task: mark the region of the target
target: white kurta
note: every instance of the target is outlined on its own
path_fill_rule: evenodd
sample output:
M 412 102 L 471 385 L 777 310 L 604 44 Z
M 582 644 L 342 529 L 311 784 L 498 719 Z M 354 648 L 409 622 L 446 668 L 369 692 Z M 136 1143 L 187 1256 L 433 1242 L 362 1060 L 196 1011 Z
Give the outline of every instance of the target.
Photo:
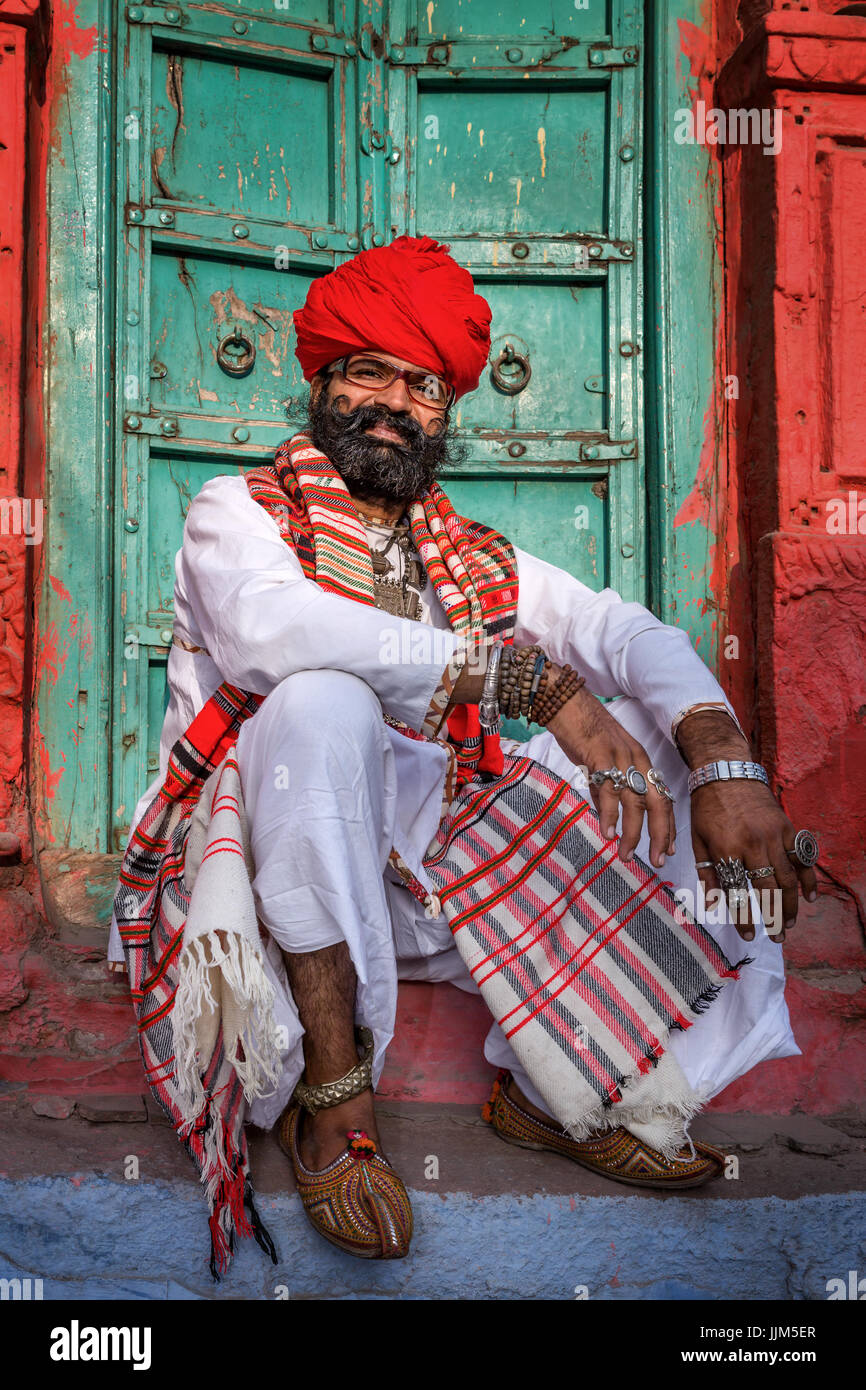
M 173 645 L 168 664 L 170 699 L 160 739 L 160 773 L 143 794 L 131 818 L 133 827 L 164 778 L 170 749 L 223 680 L 264 696 L 277 692 L 241 730 L 237 752 L 257 871 L 253 889 L 259 915 L 271 934 L 270 966 L 277 993 L 286 1072 L 277 1094 L 252 1106 L 251 1119 L 267 1127 L 274 1123 L 302 1070 L 301 1031 L 276 942 L 288 950 L 311 950 L 346 938 L 359 979 L 358 1013 L 377 1039 L 373 1075 L 378 1078 L 393 1028 L 398 978 L 446 979 L 474 991 L 442 918 L 432 923 L 385 866 L 391 844 L 425 883 L 422 859 L 438 825 L 446 758 L 439 746 L 405 738 L 380 720 L 383 710 L 419 730 L 446 663 L 460 643 L 428 585 L 429 624 L 400 619 L 324 591 L 310 581 L 270 515 L 251 496 L 241 475 L 209 479 L 190 505 L 176 567 L 174 634 L 200 652 Z M 517 549 L 519 586 L 515 642 L 540 642 L 555 663 L 575 666 L 597 696 L 618 697 L 608 708 L 645 748 L 676 796 L 677 853 L 666 861 L 663 877 L 696 894 L 697 876 L 690 840 L 686 772 L 669 732 L 678 711 L 699 701 L 731 705 L 682 630 L 662 623 L 640 604 L 623 601 L 611 588 L 596 593 L 566 572 Z M 694 1088 L 710 1096 L 761 1060 L 797 1054 L 786 1011 L 781 949 L 760 930 L 747 950 L 755 960 L 691 1029 L 672 1036 L 671 1046 Z M 586 783 L 545 732 L 518 747 L 579 787 Z M 494 1024 L 485 1051 L 488 1059 L 518 1071 L 507 1043 Z M 731 924 L 707 925 L 732 960 L 746 952 Z M 108 958 L 124 958 L 114 922 Z M 636 852 L 648 860 L 646 829 Z M 517 1081 L 537 1101 L 525 1076 Z

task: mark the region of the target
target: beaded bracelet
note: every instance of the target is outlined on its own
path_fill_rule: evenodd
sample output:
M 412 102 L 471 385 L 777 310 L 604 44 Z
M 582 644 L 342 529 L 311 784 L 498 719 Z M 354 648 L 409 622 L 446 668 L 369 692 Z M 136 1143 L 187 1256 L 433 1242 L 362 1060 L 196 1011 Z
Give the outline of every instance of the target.
M 546 690 L 537 703 L 533 716 L 534 722 L 544 727 L 551 721 L 560 710 L 585 684 L 586 678 L 578 675 L 567 663 L 563 668 L 559 678 L 551 688 Z
M 508 653 L 505 666 L 501 669 L 500 690 L 499 698 L 503 716 L 507 718 L 517 717 L 512 713 L 512 705 L 516 703 L 516 696 L 521 666 L 521 654 L 522 650 L 511 645 L 505 648 L 503 654 Z
M 509 644 L 503 648 L 500 668 L 499 701 L 501 711 L 505 717 L 510 717 L 509 710 L 511 695 L 518 668 L 516 662 L 516 653 L 513 645 Z
M 509 718 L 517 718 L 522 715 L 528 716 L 531 708 L 531 695 L 536 659 L 544 657 L 543 650 L 536 644 L 518 650 L 513 664 L 516 669 L 510 690 L 509 709 Z
M 498 699 L 501 712 L 504 718 L 517 719 L 522 715 L 530 720 L 536 699 L 547 689 L 550 662 L 540 646 L 535 644 L 519 649 L 510 644 L 503 648 L 500 666 Z
M 542 685 L 543 678 L 550 665 L 549 659 L 541 652 L 536 658 L 534 665 L 532 680 L 529 696 L 529 703 L 526 717 L 531 721 L 536 698 Z

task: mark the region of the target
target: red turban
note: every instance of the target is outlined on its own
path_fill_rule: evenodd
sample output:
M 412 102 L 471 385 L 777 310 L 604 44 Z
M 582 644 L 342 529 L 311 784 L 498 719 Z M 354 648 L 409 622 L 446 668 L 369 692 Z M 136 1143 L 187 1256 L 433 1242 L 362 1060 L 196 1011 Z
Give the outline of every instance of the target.
M 296 353 L 307 381 L 322 367 L 351 352 L 373 348 L 441 375 L 454 387 L 458 397 L 476 388 L 489 353 L 491 311 L 486 301 L 475 293 L 471 275 L 451 258 L 446 247 L 427 237 L 418 238 L 402 235 L 385 248 L 365 250 L 312 283 L 304 307 L 293 314 L 297 337 Z

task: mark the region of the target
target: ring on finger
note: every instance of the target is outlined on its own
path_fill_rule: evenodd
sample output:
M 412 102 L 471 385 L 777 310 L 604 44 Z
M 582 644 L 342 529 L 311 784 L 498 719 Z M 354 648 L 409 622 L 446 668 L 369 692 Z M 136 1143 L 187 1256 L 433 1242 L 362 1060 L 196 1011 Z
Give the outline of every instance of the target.
M 656 769 L 651 767 L 646 774 L 646 781 L 662 796 L 666 798 L 673 803 L 675 799 L 661 775 Z
M 590 774 L 589 781 L 598 787 L 602 786 L 605 781 L 609 778 L 613 778 L 614 774 L 618 774 L 618 769 L 613 768 L 607 769 L 598 769 Z
M 638 795 L 645 795 L 648 788 L 648 784 L 645 777 L 634 765 L 630 765 L 626 771 L 625 778 L 628 789 Z
M 591 774 L 590 779 L 595 786 L 601 786 L 605 780 L 610 780 L 615 791 L 619 791 L 626 787 L 626 775 L 617 767 L 614 766 L 607 769 L 599 769 Z
M 746 877 L 750 879 L 767 877 L 775 874 L 775 870 L 773 866 L 763 866 L 758 868 L 745 870 Z
M 746 871 L 742 860 L 737 857 L 728 856 L 727 858 L 723 857 L 714 865 L 721 888 L 726 892 L 741 890 L 747 887 Z
M 818 840 L 812 832 L 804 829 L 796 832 L 793 850 L 787 851 L 788 856 L 794 859 L 805 867 L 810 867 L 818 860 Z

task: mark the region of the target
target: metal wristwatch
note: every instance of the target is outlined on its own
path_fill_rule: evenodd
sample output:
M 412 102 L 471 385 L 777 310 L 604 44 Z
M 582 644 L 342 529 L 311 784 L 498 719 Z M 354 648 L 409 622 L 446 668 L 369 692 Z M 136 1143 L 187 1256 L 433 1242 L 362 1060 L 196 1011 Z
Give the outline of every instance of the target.
M 491 648 L 480 701 L 478 707 L 480 724 L 485 733 L 492 734 L 498 730 L 500 722 L 500 710 L 498 698 L 499 670 L 504 643 L 498 639 Z
M 769 786 L 768 774 L 761 764 L 747 760 L 716 760 L 690 772 L 688 776 L 688 789 L 690 793 L 700 786 L 713 782 L 740 779 L 757 780 Z

